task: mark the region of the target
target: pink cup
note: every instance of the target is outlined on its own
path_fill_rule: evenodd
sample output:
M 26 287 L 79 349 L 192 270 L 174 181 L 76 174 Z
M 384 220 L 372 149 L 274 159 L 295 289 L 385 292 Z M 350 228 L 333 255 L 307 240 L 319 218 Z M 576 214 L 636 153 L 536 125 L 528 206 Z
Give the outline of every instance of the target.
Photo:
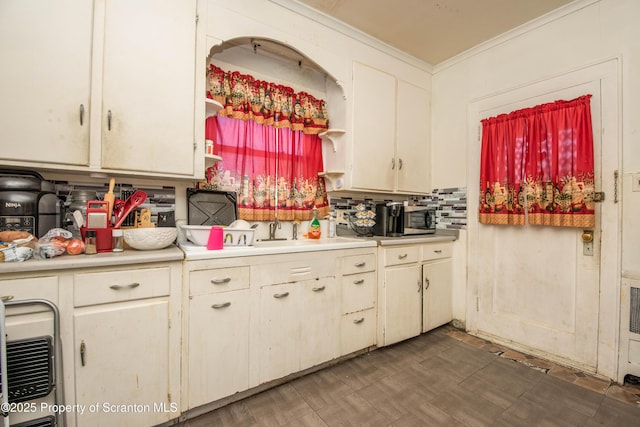
M 207 244 L 207 250 L 218 250 L 223 249 L 223 231 L 222 227 L 213 226 L 210 231 Z

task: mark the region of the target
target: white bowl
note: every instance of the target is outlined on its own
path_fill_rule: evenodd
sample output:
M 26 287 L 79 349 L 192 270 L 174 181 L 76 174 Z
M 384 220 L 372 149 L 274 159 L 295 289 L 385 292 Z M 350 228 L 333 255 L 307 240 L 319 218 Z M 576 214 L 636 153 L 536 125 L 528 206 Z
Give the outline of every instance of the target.
M 175 240 L 177 236 L 177 227 L 154 227 L 152 228 L 139 228 L 123 229 L 123 236 L 126 243 L 132 248 L 140 250 L 155 250 L 164 248 L 172 244 Z

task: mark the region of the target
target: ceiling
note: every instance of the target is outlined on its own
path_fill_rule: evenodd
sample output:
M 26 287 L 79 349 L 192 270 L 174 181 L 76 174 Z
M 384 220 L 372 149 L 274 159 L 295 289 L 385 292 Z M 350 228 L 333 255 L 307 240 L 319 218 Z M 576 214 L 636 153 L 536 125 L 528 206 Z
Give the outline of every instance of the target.
M 435 65 L 472 47 L 573 1 L 574 0 L 297 0 L 300 2 L 337 19 L 390 45 L 430 64 Z

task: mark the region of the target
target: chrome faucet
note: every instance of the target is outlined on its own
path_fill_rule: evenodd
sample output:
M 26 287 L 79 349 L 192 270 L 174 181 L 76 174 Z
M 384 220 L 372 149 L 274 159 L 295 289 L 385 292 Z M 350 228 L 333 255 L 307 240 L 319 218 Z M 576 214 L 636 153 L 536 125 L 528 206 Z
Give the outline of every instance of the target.
M 276 229 L 280 229 L 281 228 L 281 224 L 276 217 L 273 222 L 269 224 L 269 240 L 276 240 Z

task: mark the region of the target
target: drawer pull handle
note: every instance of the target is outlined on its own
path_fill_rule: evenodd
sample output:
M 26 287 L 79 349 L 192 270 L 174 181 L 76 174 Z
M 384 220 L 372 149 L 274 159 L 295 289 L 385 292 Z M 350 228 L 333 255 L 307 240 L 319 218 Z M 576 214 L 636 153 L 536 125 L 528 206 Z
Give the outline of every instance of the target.
M 132 289 L 140 286 L 140 283 L 136 282 L 125 285 L 111 285 L 110 288 L 114 290 Z
M 320 292 L 325 290 L 325 286 L 320 286 L 322 287 L 315 287 L 311 289 L 315 292 Z
M 405 253 L 405 254 L 398 255 L 398 259 L 403 259 L 407 258 L 408 254 Z
M 222 279 L 215 278 L 211 280 L 211 283 L 215 285 L 222 284 L 230 283 L 231 279 L 230 277 L 227 277 Z
M 278 299 L 287 297 L 289 294 L 289 292 L 286 292 L 282 293 L 278 293 L 273 295 L 273 297 Z
M 224 302 L 226 303 L 221 303 L 213 304 L 211 307 L 214 309 L 220 309 L 228 307 L 231 305 L 231 302 Z
M 365 319 L 363 318 L 359 318 L 361 319 L 357 319 L 353 320 L 354 325 L 355 324 L 359 324 L 363 323 Z
M 366 281 L 363 279 L 358 279 L 360 280 L 355 280 L 354 279 L 353 284 L 358 285 L 362 284 Z
M 430 285 L 430 280 L 427 278 L 425 278 L 425 284 L 426 282 L 425 290 L 429 290 L 428 289 Z
M 360 268 L 360 267 L 364 267 L 366 264 L 366 262 L 357 262 L 359 263 L 355 263 L 354 266 Z
M 80 350 L 80 352 L 81 366 L 85 366 L 85 361 L 86 345 L 84 341 L 81 341 Z
M 3 301 L 8 301 L 13 300 L 14 296 L 12 295 L 7 295 L 0 297 L 0 299 Z
M 442 253 L 442 250 L 437 249 L 439 250 L 434 250 L 434 252 L 438 254 Z

